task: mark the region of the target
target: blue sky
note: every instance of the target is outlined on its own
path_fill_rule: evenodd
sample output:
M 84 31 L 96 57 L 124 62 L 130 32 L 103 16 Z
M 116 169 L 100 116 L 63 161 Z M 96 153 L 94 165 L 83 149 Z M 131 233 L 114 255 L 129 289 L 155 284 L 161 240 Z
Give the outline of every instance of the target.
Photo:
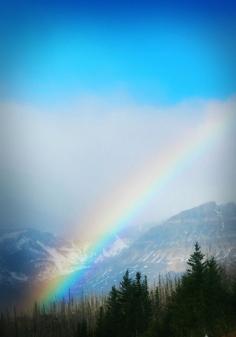
M 126 92 L 137 100 L 155 103 L 172 103 L 189 98 L 225 98 L 235 93 L 235 35 L 236 31 L 235 4 L 228 2 L 172 2 L 128 2 L 114 2 L 48 1 L 32 2 L 28 1 L 9 2 L 3 7 L 1 25 L 3 44 L 2 63 L 3 61 L 2 98 L 46 104 L 65 99 L 88 92 L 102 94 L 120 90 Z
M 80 226 L 102 197 L 108 198 L 125 181 L 142 170 L 143 164 L 161 155 L 166 147 L 171 148 L 191 130 L 195 132 L 210 113 L 226 114 L 235 110 L 236 76 L 235 66 L 236 22 L 235 3 L 228 1 L 132 1 L 128 4 L 124 1 L 10 1 L 0 2 L 0 34 L 1 38 L 0 69 L 0 107 L 4 117 L 0 132 L 6 145 L 0 160 L 3 164 L 0 186 L 3 195 L 0 206 L 0 219 L 4 226 L 30 226 L 60 232 L 66 228 L 73 232 L 75 222 Z M 221 202 L 236 200 L 235 172 L 236 168 L 235 155 L 235 119 L 231 126 L 213 148 L 166 187 L 161 198 L 157 196 L 133 221 L 138 224 L 158 221 L 177 212 L 210 200 Z

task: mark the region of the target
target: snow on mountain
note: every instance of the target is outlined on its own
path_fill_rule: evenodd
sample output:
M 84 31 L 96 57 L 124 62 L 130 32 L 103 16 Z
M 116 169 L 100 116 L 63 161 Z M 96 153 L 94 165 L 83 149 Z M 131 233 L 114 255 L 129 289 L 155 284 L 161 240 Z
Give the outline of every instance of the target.
M 131 274 L 140 271 L 148 276 L 150 281 L 154 281 L 160 273 L 175 273 L 183 272 L 186 267 L 186 261 L 193 249 L 194 242 L 198 241 L 206 255 L 215 255 L 218 261 L 225 264 L 229 268 L 236 268 L 236 204 L 232 203 L 217 205 L 214 201 L 180 213 L 160 224 L 138 235 L 134 234 L 118 237 L 110 246 L 105 248 L 101 254 L 92 256 L 97 266 L 86 280 L 86 287 L 85 292 L 104 292 L 109 290 L 112 285 L 118 283 L 126 269 L 130 270 Z M 13 289 L 18 292 L 28 285 L 46 282 L 51 278 L 70 273 L 81 268 L 87 268 L 86 261 L 88 257 L 88 244 L 80 245 L 60 238 L 52 234 L 30 229 L 19 231 L 6 232 L 0 235 L 0 291 L 4 292 L 7 301 L 9 286 L 14 297 Z M 78 284 L 74 291 L 78 293 L 83 285 Z
M 0 278 L 2 281 L 7 278 L 11 277 L 16 280 L 41 280 L 50 278 L 56 275 L 69 273 L 75 270 L 82 263 L 86 256 L 85 250 L 70 242 L 57 237 L 52 234 L 30 229 L 26 229 L 21 231 L 16 231 L 3 234 L 0 239 L 0 271 L 5 270 L 4 274 L 8 276 Z
M 174 273 L 179 273 L 184 271 L 186 267 L 186 262 L 193 249 L 194 243 L 198 241 L 206 255 L 214 255 L 220 263 L 224 263 L 228 269 L 236 269 L 236 204 L 232 203 L 217 205 L 214 201 L 180 213 L 163 222 L 161 225 L 155 226 L 142 235 L 136 240 L 126 249 L 116 256 L 101 262 L 91 282 L 86 285 L 94 290 L 107 291 L 112 285 L 117 283 L 122 276 L 125 270 L 129 269 L 131 274 L 140 271 L 147 275 L 151 282 L 158 278 L 159 274 Z
M 129 244 L 129 241 L 127 240 L 121 239 L 121 238 L 117 236 L 115 241 L 106 249 L 104 247 L 102 254 L 99 255 L 96 259 L 96 263 L 98 263 L 104 261 L 105 259 L 119 255 L 123 250 L 128 248 Z
M 86 259 L 88 258 L 87 245 L 79 245 L 71 241 L 64 240 L 52 234 L 31 229 L 25 229 L 25 230 L 9 232 L 2 234 L 0 238 L 0 282 L 25 281 L 42 281 L 62 275 L 71 273 L 82 267 L 86 267 Z M 122 250 L 128 247 L 127 242 L 123 239 L 117 237 L 115 241 L 97 257 L 94 257 L 98 263 L 116 255 L 121 253 Z

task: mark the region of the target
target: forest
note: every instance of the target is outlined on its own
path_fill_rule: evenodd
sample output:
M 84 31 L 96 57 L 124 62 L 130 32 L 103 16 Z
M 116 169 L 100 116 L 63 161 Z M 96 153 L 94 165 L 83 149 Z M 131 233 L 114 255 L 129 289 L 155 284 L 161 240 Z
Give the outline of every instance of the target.
M 150 286 L 147 277 L 138 272 L 132 278 L 127 270 L 118 286 L 113 286 L 108 296 L 91 296 L 76 300 L 71 298 L 52 303 L 47 306 L 35 303 L 31 311 L 17 312 L 16 308 L 2 312 L 0 319 L 0 336 L 5 337 L 206 337 L 215 337 L 236 336 L 236 278 L 231 274 L 226 273 L 223 267 L 218 264 L 214 257 L 206 258 L 201 251 L 200 245 L 196 243 L 193 252 L 187 262 L 187 270 L 180 276 L 175 278 L 171 277 L 158 277 L 155 285 Z

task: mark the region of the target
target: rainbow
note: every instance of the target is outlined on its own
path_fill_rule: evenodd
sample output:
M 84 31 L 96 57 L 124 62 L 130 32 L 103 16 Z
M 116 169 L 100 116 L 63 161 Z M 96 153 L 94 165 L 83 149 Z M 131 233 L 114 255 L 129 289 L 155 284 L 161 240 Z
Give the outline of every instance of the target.
M 208 114 L 204 120 L 198 128 L 190 130 L 179 142 L 167 149 L 164 149 L 162 154 L 155 156 L 139 171 L 134 174 L 121 186 L 105 199 L 101 200 L 96 209 L 92 211 L 90 216 L 83 226 L 93 225 L 94 231 L 93 241 L 88 250 L 88 257 L 78 266 L 78 270 L 70 274 L 60 278 L 56 278 L 49 282 L 45 288 L 40 291 L 38 297 L 41 302 L 48 303 L 57 299 L 67 296 L 69 289 L 73 289 L 77 284 L 86 284 L 86 279 L 96 268 L 96 258 L 107 248 L 114 242 L 115 238 L 140 211 L 158 194 L 175 178 L 186 169 L 190 168 L 194 161 L 208 151 L 220 138 L 229 122 L 231 115 L 226 111 L 219 113 L 214 111 Z

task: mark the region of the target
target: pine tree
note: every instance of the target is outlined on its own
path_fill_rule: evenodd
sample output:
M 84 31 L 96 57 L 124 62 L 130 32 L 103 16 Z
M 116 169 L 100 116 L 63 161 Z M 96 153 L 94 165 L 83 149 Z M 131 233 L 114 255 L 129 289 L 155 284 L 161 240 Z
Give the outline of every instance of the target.
M 119 294 L 121 313 L 121 317 L 123 324 L 123 336 L 126 337 L 131 337 L 135 336 L 136 332 L 134 332 L 136 318 L 134 301 L 135 297 L 135 288 L 133 284 L 132 280 L 129 275 L 129 271 L 127 270 L 124 275 L 119 288 Z
M 205 325 L 208 336 L 218 336 L 222 335 L 225 331 L 225 327 L 223 323 L 226 317 L 225 316 L 228 309 L 226 304 L 228 295 L 223 283 L 223 271 L 218 265 L 214 257 L 212 257 L 206 261 L 205 275 L 204 280 L 204 288 L 205 310 Z
M 113 286 L 108 298 L 107 305 L 107 310 L 106 329 L 109 337 L 110 336 L 115 336 L 113 337 L 119 336 L 121 329 L 121 325 L 122 317 L 120 302 L 120 296 L 119 291 L 115 288 L 117 287 Z
M 170 323 L 173 335 L 180 336 L 186 336 L 201 337 L 205 335 L 205 316 L 204 285 L 204 274 L 206 266 L 202 252 L 198 243 L 196 243 L 194 252 L 190 256 L 187 262 L 188 267 L 186 272 L 183 276 L 180 283 L 177 287 L 169 306 Z
M 122 281 L 120 283 L 119 290 L 112 286 L 112 289 L 107 300 L 105 314 L 100 311 L 97 331 L 101 331 L 101 326 L 105 324 L 105 329 L 106 333 L 99 332 L 101 336 L 134 337 L 138 336 L 146 330 L 149 323 L 151 312 L 151 306 L 149 293 L 148 289 L 147 278 L 142 279 L 141 273 L 137 272 L 134 280 L 129 275 L 129 271 L 127 270 L 123 277 Z
M 201 249 L 197 241 L 195 244 L 195 248 L 194 252 L 190 257 L 187 262 L 188 267 L 189 266 L 187 270 L 187 274 L 197 278 L 198 278 L 199 281 L 199 278 L 203 276 L 202 275 L 205 269 L 204 256 L 201 251 Z
M 141 303 L 143 310 L 143 318 L 142 331 L 146 331 L 144 330 L 147 329 L 152 313 L 152 309 L 150 296 L 148 286 L 147 277 L 145 274 L 144 279 L 142 285 L 142 303 Z

